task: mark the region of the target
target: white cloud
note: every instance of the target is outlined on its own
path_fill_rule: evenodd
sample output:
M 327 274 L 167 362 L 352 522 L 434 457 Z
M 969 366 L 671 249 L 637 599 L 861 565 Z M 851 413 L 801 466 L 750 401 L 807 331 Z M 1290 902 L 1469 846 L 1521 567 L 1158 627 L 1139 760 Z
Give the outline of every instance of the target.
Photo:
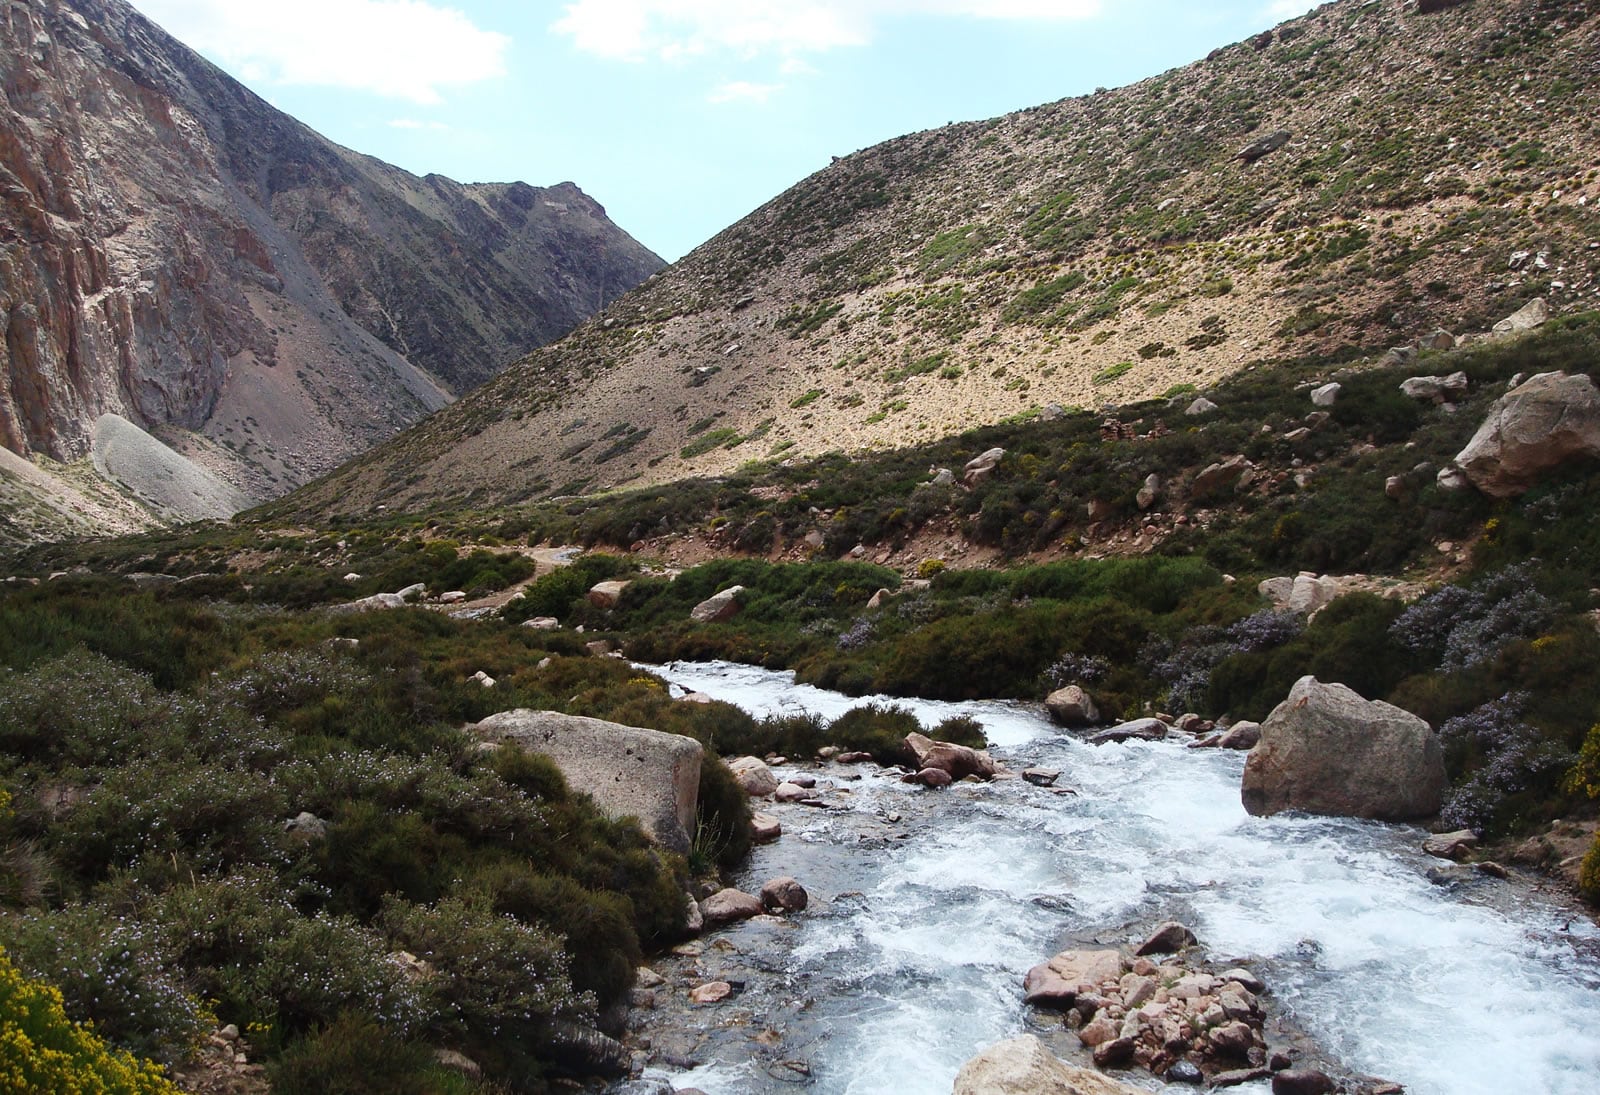
M 226 62 L 251 81 L 284 85 L 338 86 L 421 104 L 440 103 L 442 90 L 504 75 L 509 37 L 479 28 L 462 12 L 422 0 L 139 0 L 133 0 L 141 10 L 187 44 Z
M 723 84 L 713 90 L 707 97 L 707 101 L 713 104 L 720 104 L 734 102 L 747 102 L 764 103 L 774 94 L 783 89 L 781 84 L 766 84 L 743 81 L 732 81 Z
M 733 52 L 748 57 L 769 53 L 787 56 L 868 44 L 878 23 L 886 17 L 918 15 L 1013 20 L 1059 21 L 1089 18 L 1101 12 L 1103 0 L 571 0 L 551 29 L 571 37 L 577 49 L 606 57 L 631 60 L 651 56 L 671 60 L 719 51 Z

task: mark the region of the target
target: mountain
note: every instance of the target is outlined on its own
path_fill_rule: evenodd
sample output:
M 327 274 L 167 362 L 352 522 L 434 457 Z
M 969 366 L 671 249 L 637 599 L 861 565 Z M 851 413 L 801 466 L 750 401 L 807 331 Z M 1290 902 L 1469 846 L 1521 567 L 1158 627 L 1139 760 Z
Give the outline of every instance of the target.
M 1558 311 L 1597 293 L 1600 38 L 1595 0 L 1407 4 L 1341 0 L 1197 62 L 1123 88 L 903 137 L 837 160 L 734 225 L 558 343 L 535 351 L 479 390 L 295 498 L 308 511 L 498 503 L 727 471 L 748 460 L 902 446 L 1059 405 L 1092 408 L 1192 390 L 1256 365 L 1314 354 L 1348 356 L 1423 337 L 1437 330 L 1480 331 L 1538 295 Z
M 127 422 L 238 492 L 263 500 L 312 478 L 443 405 L 531 348 L 561 335 L 661 267 L 662 261 L 607 220 L 604 209 L 569 182 L 545 190 L 520 183 L 466 185 L 435 175 L 421 178 L 334 144 L 260 99 L 118 0 L 13 0 L 0 13 L 0 444 L 15 454 L 59 462 L 82 460 L 95 448 L 97 424 Z M 125 485 L 147 494 L 140 466 Z M 0 493 L 22 488 L 8 477 Z

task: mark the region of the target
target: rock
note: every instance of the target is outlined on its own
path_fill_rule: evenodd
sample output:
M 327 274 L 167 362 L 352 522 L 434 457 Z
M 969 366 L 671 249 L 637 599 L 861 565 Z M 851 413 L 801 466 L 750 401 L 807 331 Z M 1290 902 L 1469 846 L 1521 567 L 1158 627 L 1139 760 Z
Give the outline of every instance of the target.
M 1124 1034 L 1113 1040 L 1102 1044 L 1094 1048 L 1092 1058 L 1095 1064 L 1102 1067 L 1114 1067 L 1129 1062 L 1134 1056 L 1137 1045 L 1135 1038 Z
M 572 789 L 588 794 L 603 811 L 613 816 L 636 816 L 647 833 L 669 850 L 687 853 L 694 828 L 703 748 L 692 738 L 584 717 L 522 709 L 498 713 L 469 728 L 484 740 L 512 744 L 554 760 Z
M 1478 845 L 1479 836 L 1471 830 L 1461 830 L 1443 834 L 1431 835 L 1423 841 L 1423 852 L 1436 857 L 1454 860 L 1463 860 Z
M 1106 1017 L 1099 1017 L 1084 1025 L 1078 1032 L 1078 1038 L 1083 1045 L 1092 1049 L 1108 1042 L 1115 1040 L 1119 1035 L 1119 1028 Z
M 880 609 L 886 600 L 893 596 L 893 592 L 885 588 L 879 588 L 867 602 L 866 608 L 871 609 Z
M 954 782 L 954 778 L 949 771 L 939 768 L 924 768 L 904 778 L 906 782 L 919 784 L 931 788 L 940 788 L 948 786 Z
M 1137 1009 L 1154 998 L 1159 987 L 1153 978 L 1136 973 L 1131 972 L 1124 975 L 1119 984 L 1124 1007 L 1130 1010 Z
M 1192 417 L 1202 417 L 1216 412 L 1219 408 L 1217 404 L 1204 397 L 1199 397 L 1186 408 L 1185 415 Z
M 1454 334 L 1439 327 L 1421 340 L 1421 348 L 1438 351 L 1442 351 L 1455 348 L 1458 340 Z
M 1259 994 L 1264 992 L 1266 987 L 1262 981 L 1249 971 L 1241 968 L 1231 968 L 1218 975 L 1218 979 L 1225 982 L 1234 982 L 1253 994 Z
M 702 623 L 724 622 L 737 614 L 743 609 L 739 599 L 744 592 L 744 587 L 737 585 L 724 590 L 701 602 L 692 609 L 690 615 L 692 620 Z
M 919 768 L 924 769 L 932 768 L 945 770 L 955 779 L 962 779 L 972 775 L 987 780 L 995 775 L 997 767 L 988 753 L 966 746 L 948 742 L 935 741 L 919 733 L 907 734 L 904 745 L 916 759 Z
M 1320 407 L 1331 407 L 1336 403 L 1342 390 L 1342 385 L 1337 382 L 1330 382 L 1314 389 L 1311 394 L 1311 399 L 1314 405 Z
M 456 604 L 467 600 L 467 594 L 463 591 L 449 591 L 439 595 L 438 600 L 440 604 Z
M 692 936 L 698 935 L 705 930 L 705 921 L 703 912 L 699 903 L 692 894 L 686 891 L 683 895 L 685 906 L 685 932 Z
M 724 888 L 706 898 L 701 904 L 701 911 L 707 927 L 714 928 L 760 915 L 766 910 L 760 898 L 733 888 Z
M 588 591 L 587 596 L 588 601 L 597 608 L 610 610 L 616 606 L 625 590 L 633 583 L 629 581 L 612 580 L 599 582 Z
M 792 877 L 784 876 L 767 881 L 762 887 L 759 895 L 762 906 L 770 911 L 782 910 L 790 912 L 803 911 L 807 907 L 809 899 L 807 892 L 799 882 Z
M 1410 398 L 1438 403 L 1453 402 L 1468 393 L 1471 384 L 1465 373 L 1459 371 L 1446 377 L 1432 376 L 1421 376 L 1409 378 L 1401 383 L 1400 388 L 1403 394 Z
M 1294 589 L 1294 578 L 1286 576 L 1264 580 L 1258 586 L 1258 592 L 1279 608 L 1286 608 Z
M 1213 1074 L 1210 1081 L 1213 1088 L 1223 1088 L 1239 1086 L 1268 1078 L 1272 1073 L 1265 1067 L 1251 1067 L 1220 1072 Z
M 1060 725 L 1071 726 L 1085 726 L 1098 722 L 1100 717 L 1098 710 L 1091 697 L 1080 685 L 1069 685 L 1052 692 L 1045 700 L 1045 706 L 1053 721 Z
M 552 617 L 533 617 L 523 622 L 520 626 L 536 630 L 553 630 L 559 627 L 559 621 Z
M 656 988 L 665 984 L 665 978 L 648 966 L 641 966 L 636 968 L 634 983 L 636 987 L 647 989 Z
M 780 782 L 771 795 L 776 802 L 798 802 L 811 796 L 810 792 L 805 788 L 791 782 Z
M 1120 979 L 1125 970 L 1123 955 L 1115 949 L 1066 950 L 1030 969 L 1024 980 L 1025 1003 L 1044 1006 L 1070 1007 L 1080 993 L 1094 993 L 1103 981 Z
M 1111 743 L 1122 743 L 1132 739 L 1153 741 L 1165 739 L 1169 731 L 1168 725 L 1160 719 L 1152 718 L 1142 718 L 1119 724 L 1091 736 L 1088 740 L 1089 744 L 1099 745 Z
M 1211 1030 L 1206 1038 L 1217 1054 L 1241 1058 L 1246 1057 L 1254 1042 L 1254 1032 L 1248 1023 L 1240 1020 L 1233 1020 Z
M 1394 500 L 1402 500 L 1407 492 L 1405 479 L 1400 476 L 1388 476 L 1385 481 L 1385 495 Z
M 1249 750 L 1259 742 L 1261 733 L 1261 724 L 1246 720 L 1241 720 L 1224 732 L 1217 741 L 1217 747 L 1235 750 Z
M 1337 598 L 1341 592 L 1341 585 L 1336 578 L 1325 576 L 1321 577 L 1303 574 L 1294 578 L 1289 597 L 1285 607 L 1289 611 L 1308 616 L 1314 614 Z
M 1149 511 L 1161 497 L 1164 490 L 1164 484 L 1159 475 L 1152 473 L 1146 477 L 1145 481 L 1136 494 L 1136 504 L 1141 511 Z
M 1207 499 L 1237 482 L 1252 465 L 1243 455 L 1238 455 L 1221 462 L 1211 464 L 1197 474 L 1191 485 L 1191 496 L 1197 501 Z
M 376 610 L 387 610 L 405 607 L 406 601 L 401 595 L 393 593 L 381 593 L 346 603 L 329 607 L 327 611 L 334 615 L 350 614 Z
M 1518 496 L 1533 486 L 1541 474 L 1575 458 L 1600 456 L 1600 393 L 1589 376 L 1550 372 L 1535 375 L 1501 398 L 1454 462 L 1478 489 L 1497 499 Z
M 1169 1084 L 1181 1084 L 1195 1086 L 1202 1085 L 1204 1081 L 1204 1075 L 1198 1065 L 1186 1059 L 1180 1058 L 1171 1065 L 1162 1076 L 1163 1081 Z
M 1059 770 L 1031 767 L 1020 772 L 1023 780 L 1035 786 L 1048 787 L 1053 786 L 1059 778 L 1061 774 Z
M 834 758 L 839 764 L 855 764 L 871 762 L 874 758 L 871 752 L 857 750 L 841 752 Z
M 1337 1090 L 1338 1086 L 1332 1078 L 1320 1071 L 1309 1069 L 1286 1069 L 1273 1074 L 1271 1087 L 1272 1095 L 1330 1095 Z
M 1318 814 L 1405 821 L 1430 816 L 1439 810 L 1447 783 L 1439 740 L 1425 721 L 1382 701 L 1368 701 L 1341 684 L 1325 684 L 1308 675 L 1299 680 L 1262 726 L 1261 739 L 1248 756 L 1241 788 L 1242 803 L 1250 814 L 1261 815 L 1296 809 Z
M 1453 466 L 1440 469 L 1436 477 L 1436 484 L 1440 490 L 1448 492 L 1456 492 L 1467 489 L 1470 482 L 1462 471 Z
M 1549 318 L 1549 311 L 1544 298 L 1536 298 L 1512 315 L 1495 324 L 1492 330 L 1493 334 L 1501 336 L 1525 332 L 1543 325 Z
M 728 766 L 741 786 L 749 797 L 756 798 L 770 797 L 775 793 L 780 783 L 763 760 L 752 756 L 743 756 L 728 762 Z
M 470 678 L 485 688 L 494 688 L 497 684 L 496 679 L 488 675 L 485 671 L 479 670 Z
M 751 815 L 751 837 L 753 842 L 758 844 L 770 843 L 779 839 L 782 833 L 781 821 L 769 814 L 756 812 Z
M 1052 1055 L 1034 1035 L 1024 1035 L 990 1047 L 964 1064 L 955 1080 L 952 1095 L 1145 1095 L 1138 1090 L 1090 1070 L 1071 1067 Z
M 1509 871 L 1502 865 L 1492 860 L 1485 860 L 1474 865 L 1475 869 L 1480 873 L 1503 881 L 1509 878 Z
M 283 830 L 294 836 L 308 841 L 320 839 L 327 835 L 328 822 L 309 812 L 302 811 L 293 818 L 286 820 L 283 825 Z
M 1135 955 L 1142 957 L 1154 954 L 1166 954 L 1178 952 L 1197 943 L 1195 935 L 1185 926 L 1173 920 L 1159 926 L 1135 951 Z
M 990 478 L 1007 452 L 1004 448 L 996 447 L 986 451 L 965 464 L 963 480 L 968 486 L 975 486 Z
M 931 485 L 935 487 L 945 487 L 953 485 L 955 478 L 953 472 L 948 468 L 939 468 L 931 481 Z
M 1272 132 L 1248 144 L 1236 153 L 1235 158 L 1247 164 L 1253 163 L 1280 149 L 1290 141 L 1292 135 L 1291 131 L 1281 129 Z
M 707 1004 L 720 1002 L 732 995 L 733 989 L 731 983 L 724 981 L 714 981 L 699 985 L 690 991 L 689 998 L 694 1004 Z

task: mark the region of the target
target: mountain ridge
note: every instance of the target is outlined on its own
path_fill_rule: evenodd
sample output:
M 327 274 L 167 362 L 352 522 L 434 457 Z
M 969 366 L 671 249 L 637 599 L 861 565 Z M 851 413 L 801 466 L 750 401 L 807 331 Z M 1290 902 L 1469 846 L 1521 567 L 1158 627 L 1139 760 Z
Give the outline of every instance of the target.
M 1537 295 L 1558 310 L 1592 295 L 1598 282 L 1589 203 L 1600 200 L 1595 173 L 1595 4 L 1521 0 L 1506 5 L 1464 4 L 1425 14 L 1406 4 L 1339 1 L 1199 61 L 1126 87 L 897 138 L 836 161 L 742 219 L 557 344 L 536 351 L 481 390 L 301 495 L 303 506 L 355 513 L 379 500 L 407 508 L 514 501 L 729 471 L 748 460 L 896 446 L 1059 405 L 1098 408 L 1204 386 L 1241 369 L 1312 352 L 1348 356 L 1427 335 L 1436 328 L 1482 330 Z

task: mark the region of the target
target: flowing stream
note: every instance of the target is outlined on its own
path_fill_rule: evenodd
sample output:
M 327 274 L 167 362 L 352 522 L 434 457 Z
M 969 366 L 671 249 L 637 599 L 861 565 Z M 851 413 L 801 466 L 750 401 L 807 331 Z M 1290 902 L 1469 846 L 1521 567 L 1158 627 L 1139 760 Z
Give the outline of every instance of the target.
M 1244 756 L 1163 742 L 1092 747 L 1052 726 L 1037 704 L 900 701 L 930 726 L 955 713 L 981 720 L 995 754 L 1013 771 L 1033 764 L 1061 770 L 1062 795 L 1015 780 L 927 792 L 869 766 L 815 770 L 828 810 L 787 807 L 782 840 L 757 850 L 742 885 L 752 891 L 766 878 L 792 873 L 813 892 L 814 907 L 781 927 L 749 926 L 729 932 L 726 957 L 711 946 L 702 966 L 726 962 L 746 985 L 733 1010 L 696 1009 L 703 1038 L 691 1072 L 649 1073 L 717 1095 L 796 1090 L 855 1095 L 947 1095 L 961 1062 L 995 1041 L 1044 1026 L 1021 1004 L 1021 976 L 1058 949 L 1084 942 L 1135 943 L 1156 920 L 1182 919 L 1213 956 L 1248 961 L 1292 1023 L 1346 1068 L 1402 1083 L 1412 1095 L 1591 1095 L 1600 1090 L 1600 933 L 1587 918 L 1523 885 L 1473 875 L 1422 854 L 1417 828 L 1341 819 L 1247 816 L 1237 794 Z M 802 710 L 833 717 L 864 701 L 796 684 L 791 675 L 727 663 L 677 664 L 657 670 L 673 684 L 737 704 L 755 714 Z M 764 1026 L 808 1067 L 799 1073 L 777 1068 L 755 1035 Z M 1050 1020 L 1058 1049 L 1071 1043 Z M 1264 1093 L 1264 1082 L 1236 1089 Z

